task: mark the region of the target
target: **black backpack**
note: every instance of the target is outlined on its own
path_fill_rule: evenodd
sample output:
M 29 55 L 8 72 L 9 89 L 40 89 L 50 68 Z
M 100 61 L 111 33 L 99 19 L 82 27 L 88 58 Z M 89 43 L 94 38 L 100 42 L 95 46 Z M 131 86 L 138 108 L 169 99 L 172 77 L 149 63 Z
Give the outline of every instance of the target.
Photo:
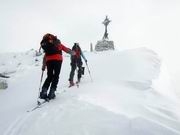
M 60 40 L 58 39 L 56 39 L 58 38 L 52 35 L 49 36 L 52 36 L 53 41 L 51 44 L 49 41 L 49 37 L 48 36 L 44 37 L 43 38 L 40 44 L 41 44 L 41 48 L 43 49 L 47 56 L 48 55 L 57 54 L 61 54 L 62 53 L 61 50 L 58 49 L 58 45 L 60 44 Z
M 84 75 L 85 69 L 85 67 L 81 67 L 81 74 Z

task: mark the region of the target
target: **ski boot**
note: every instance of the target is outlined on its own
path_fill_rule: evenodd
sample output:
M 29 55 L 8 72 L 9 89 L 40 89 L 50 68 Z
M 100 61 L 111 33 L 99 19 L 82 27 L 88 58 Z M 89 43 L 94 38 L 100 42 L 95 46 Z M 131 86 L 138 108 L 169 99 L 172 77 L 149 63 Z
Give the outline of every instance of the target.
M 49 100 L 54 99 L 55 99 L 56 95 L 55 94 L 55 89 L 51 89 L 48 95 Z
M 71 87 L 75 85 L 73 81 L 70 81 L 70 83 L 69 87 Z
M 76 83 L 76 84 L 80 83 L 80 79 L 79 77 Z
M 46 100 L 48 98 L 47 93 L 47 88 L 42 88 L 42 91 L 40 93 L 40 99 L 42 99 Z

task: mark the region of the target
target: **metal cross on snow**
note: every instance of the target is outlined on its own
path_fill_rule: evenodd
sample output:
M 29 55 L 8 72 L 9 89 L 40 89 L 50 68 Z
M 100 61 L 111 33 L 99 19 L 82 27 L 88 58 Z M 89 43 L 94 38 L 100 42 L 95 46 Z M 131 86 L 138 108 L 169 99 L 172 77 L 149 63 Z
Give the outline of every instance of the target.
M 102 22 L 105 26 L 105 32 L 103 38 L 103 40 L 108 39 L 107 27 L 110 22 L 112 21 L 108 19 L 108 16 L 106 16 L 105 20 Z

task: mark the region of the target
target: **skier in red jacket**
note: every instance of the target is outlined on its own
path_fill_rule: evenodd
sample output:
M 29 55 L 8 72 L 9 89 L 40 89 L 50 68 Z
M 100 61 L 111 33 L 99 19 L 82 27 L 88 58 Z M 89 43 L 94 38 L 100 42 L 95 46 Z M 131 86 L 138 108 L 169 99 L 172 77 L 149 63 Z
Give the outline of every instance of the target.
M 42 40 L 41 42 L 41 46 L 43 49 L 45 53 L 43 60 L 43 64 L 42 68 L 43 72 L 47 66 L 47 77 L 42 87 L 42 89 L 40 93 L 40 98 L 43 99 L 54 99 L 56 95 L 55 94 L 55 93 L 59 79 L 59 75 L 61 70 L 62 61 L 63 61 L 62 51 L 63 51 L 70 54 L 71 55 L 75 55 L 75 52 L 74 52 L 70 49 L 63 45 L 57 37 L 53 35 L 48 33 L 49 34 L 44 35 Z M 49 94 L 48 92 L 49 86 L 50 87 Z

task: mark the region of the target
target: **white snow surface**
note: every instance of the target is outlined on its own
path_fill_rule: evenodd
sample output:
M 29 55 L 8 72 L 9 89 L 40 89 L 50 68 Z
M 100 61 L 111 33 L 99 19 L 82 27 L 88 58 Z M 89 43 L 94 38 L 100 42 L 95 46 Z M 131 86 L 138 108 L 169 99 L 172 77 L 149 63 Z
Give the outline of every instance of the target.
M 88 60 L 88 65 L 92 79 L 92 81 L 85 63 L 85 74 L 82 79 L 79 88 L 77 87 L 68 88 L 68 79 L 70 71 L 70 57 L 65 53 L 57 91 L 56 92 L 56 99 L 51 101 L 35 111 L 26 112 L 36 106 L 40 83 L 42 60 L 42 56 L 35 57 L 35 51 L 31 50 L 25 53 L 16 53 L 0 54 L 0 71 L 9 74 L 11 77 L 7 79 L 9 86 L 7 90 L 0 90 L 0 131 L 1 135 L 180 135 L 180 103 L 174 92 L 170 82 L 167 70 L 163 63 L 163 62 L 155 52 L 146 48 L 139 48 L 123 51 L 108 51 L 95 53 L 85 52 L 84 53 Z M 44 73 L 43 82 L 46 77 Z

